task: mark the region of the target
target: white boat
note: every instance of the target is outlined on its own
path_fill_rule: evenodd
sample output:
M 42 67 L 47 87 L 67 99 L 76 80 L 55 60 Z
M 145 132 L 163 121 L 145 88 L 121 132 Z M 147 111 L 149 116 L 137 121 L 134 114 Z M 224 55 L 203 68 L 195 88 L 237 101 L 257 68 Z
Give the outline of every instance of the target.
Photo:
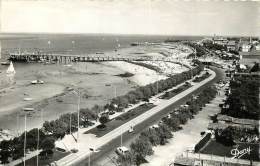
M 6 72 L 8 75 L 11 75 L 16 73 L 14 67 L 13 68 L 13 63 L 11 61 L 10 64 Z
M 1 62 L 1 65 L 10 65 L 10 62 L 6 61 L 5 62 Z
M 30 101 L 34 99 L 30 98 L 25 98 L 22 100 L 26 101 Z
M 71 64 L 68 64 L 64 65 L 64 67 L 71 67 L 73 65 Z
M 34 108 L 30 107 L 26 107 L 28 108 L 23 108 L 23 111 L 28 112 L 34 111 Z
M 31 81 L 31 84 L 44 84 L 44 81 L 40 80 L 35 80 Z

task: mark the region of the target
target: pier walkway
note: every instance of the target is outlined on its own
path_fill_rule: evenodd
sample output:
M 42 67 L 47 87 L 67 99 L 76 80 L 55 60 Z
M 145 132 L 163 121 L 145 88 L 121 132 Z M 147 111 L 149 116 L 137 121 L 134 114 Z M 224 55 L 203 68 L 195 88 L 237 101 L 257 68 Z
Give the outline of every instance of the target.
M 42 62 L 46 61 L 53 62 L 65 63 L 74 62 L 88 62 L 107 61 L 152 61 L 150 60 L 157 61 L 163 61 L 166 59 L 164 58 L 155 58 L 144 56 L 139 56 L 135 55 L 131 56 L 121 56 L 123 55 L 108 56 L 104 54 L 88 55 L 72 55 L 60 54 L 40 53 L 10 53 L 9 56 L 9 60 L 14 61 L 36 62 Z

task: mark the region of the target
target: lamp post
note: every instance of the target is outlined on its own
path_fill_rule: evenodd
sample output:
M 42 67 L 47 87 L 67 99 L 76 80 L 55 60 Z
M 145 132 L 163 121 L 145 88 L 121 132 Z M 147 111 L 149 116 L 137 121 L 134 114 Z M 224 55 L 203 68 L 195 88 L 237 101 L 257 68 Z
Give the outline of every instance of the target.
M 77 126 L 78 126 L 77 139 L 77 144 L 79 141 L 79 129 L 80 121 L 79 123 L 80 118 L 79 114 L 80 110 L 80 91 L 78 90 L 79 91 L 74 90 L 73 92 L 77 95 L 78 95 L 77 108 L 77 117 L 78 121 Z
M 37 134 L 37 157 L 36 155 L 37 159 L 37 166 L 39 165 L 39 144 L 40 134 L 39 133 L 40 127 L 38 127 Z M 41 110 L 40 116 L 41 124 L 43 122 L 42 109 Z
M 71 134 L 71 115 L 72 113 L 70 111 L 69 124 L 70 129 L 69 127 L 70 131 L 70 136 Z
M 26 124 L 27 126 L 26 122 L 27 118 L 27 114 L 25 112 L 24 123 L 24 166 L 26 165 L 26 131 L 27 129 L 26 126 L 27 128 Z

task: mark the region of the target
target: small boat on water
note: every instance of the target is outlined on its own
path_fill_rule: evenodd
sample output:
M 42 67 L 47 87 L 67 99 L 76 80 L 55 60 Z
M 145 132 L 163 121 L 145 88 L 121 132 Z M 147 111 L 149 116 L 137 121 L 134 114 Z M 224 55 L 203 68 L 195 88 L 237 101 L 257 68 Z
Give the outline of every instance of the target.
M 35 80 L 31 81 L 31 84 L 44 84 L 44 81 L 40 80 Z
M 96 52 L 96 54 L 104 54 L 104 52 Z
M 8 75 L 15 74 L 16 72 L 13 66 L 13 63 L 11 61 L 10 64 L 6 72 Z
M 10 62 L 8 61 L 4 61 L 6 62 L 1 62 L 1 65 L 10 65 Z
M 28 112 L 34 111 L 34 108 L 30 107 L 26 107 L 28 108 L 23 108 L 23 111 Z
M 34 99 L 30 98 L 25 98 L 22 100 L 26 101 L 30 101 Z
M 64 65 L 64 67 L 71 67 L 73 65 L 71 64 L 68 64 Z

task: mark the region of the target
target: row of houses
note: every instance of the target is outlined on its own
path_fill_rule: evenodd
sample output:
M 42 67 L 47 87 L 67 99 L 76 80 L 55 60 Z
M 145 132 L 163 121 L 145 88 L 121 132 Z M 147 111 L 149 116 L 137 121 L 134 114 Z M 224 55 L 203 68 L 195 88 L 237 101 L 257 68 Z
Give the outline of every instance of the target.
M 257 39 L 252 40 L 251 36 L 248 40 L 248 38 L 235 38 L 217 37 L 215 36 L 211 38 L 206 38 L 201 41 L 200 44 L 202 44 L 206 42 L 210 42 L 214 44 L 223 45 L 221 46 L 226 46 L 228 51 L 237 51 L 248 52 L 252 50 L 260 50 L 260 45 Z

